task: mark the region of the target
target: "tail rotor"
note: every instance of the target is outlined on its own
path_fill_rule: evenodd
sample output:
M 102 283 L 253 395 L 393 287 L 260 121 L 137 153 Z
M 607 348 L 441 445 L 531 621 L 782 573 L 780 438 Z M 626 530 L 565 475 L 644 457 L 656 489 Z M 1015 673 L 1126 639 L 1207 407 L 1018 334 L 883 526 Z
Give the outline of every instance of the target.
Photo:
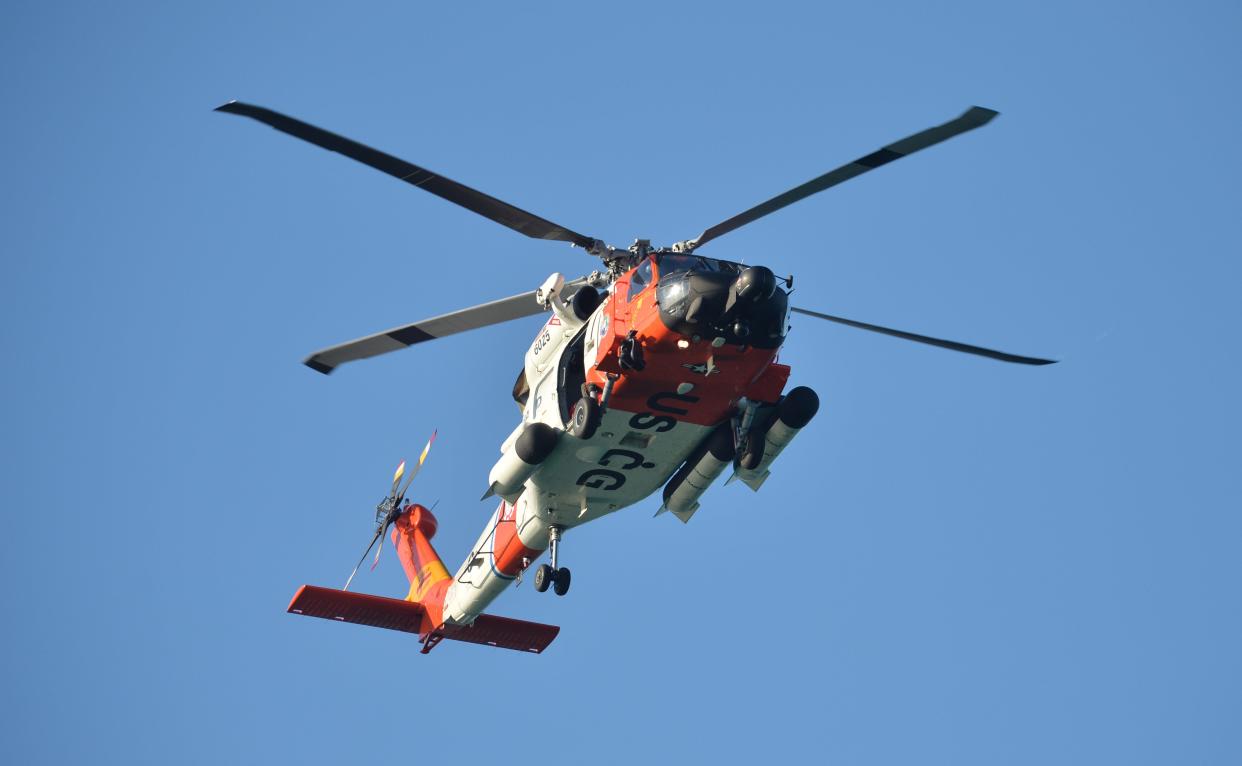
M 376 525 L 373 537 L 342 588 L 347 591 L 359 568 L 377 542 L 381 543 L 371 566 L 372 571 L 376 568 L 384 547 L 383 541 L 388 529 L 401 513 L 407 491 L 415 476 L 420 472 L 438 432 L 434 430 L 432 435 L 420 454 L 417 463 L 406 477 L 406 461 L 402 460 L 395 471 L 390 492 L 376 507 L 375 521 Z M 405 475 L 405 483 L 400 482 Z

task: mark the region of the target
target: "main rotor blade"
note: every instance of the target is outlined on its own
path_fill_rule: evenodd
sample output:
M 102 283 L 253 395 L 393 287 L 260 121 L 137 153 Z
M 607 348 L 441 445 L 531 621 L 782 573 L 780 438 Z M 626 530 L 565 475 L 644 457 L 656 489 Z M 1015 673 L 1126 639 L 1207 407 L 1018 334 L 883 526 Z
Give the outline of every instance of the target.
M 528 316 L 544 313 L 545 309 L 535 300 L 537 290 L 521 294 L 442 315 L 385 331 L 320 350 L 305 359 L 303 364 L 318 372 L 328 375 L 341 364 L 402 349 L 415 344 Z M 574 290 L 588 283 L 584 278 L 567 283 L 562 290 L 562 297 L 567 300 Z
M 861 329 L 956 351 L 990 358 L 1006 362 L 1039 366 L 1057 363 L 1055 360 L 1027 357 L 958 342 L 930 337 L 835 316 L 796 307 L 791 307 L 793 312 Z
M 215 111 L 250 117 L 285 133 L 356 160 L 463 207 L 532 238 L 570 242 L 589 250 L 597 243 L 594 239 L 580 234 L 424 168 L 283 114 L 262 107 L 235 101 L 217 107 Z
M 701 235 L 685 244 L 688 251 L 709 241 L 800 200 L 860 175 L 890 162 L 984 125 L 999 113 L 983 107 L 974 106 L 955 119 L 892 143 L 874 152 L 824 174 L 705 230 Z

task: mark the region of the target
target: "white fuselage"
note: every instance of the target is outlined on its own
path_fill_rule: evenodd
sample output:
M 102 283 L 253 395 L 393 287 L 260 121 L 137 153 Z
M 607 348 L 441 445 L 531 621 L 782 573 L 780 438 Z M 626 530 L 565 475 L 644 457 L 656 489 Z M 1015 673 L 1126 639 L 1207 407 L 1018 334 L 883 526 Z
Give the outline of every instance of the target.
M 547 550 L 552 526 L 569 529 L 643 500 L 661 487 L 710 433 L 713 428 L 684 422 L 662 433 L 636 432 L 629 422 L 637 413 L 609 407 L 591 439 L 580 439 L 566 434 L 519 491 L 498 507 L 459 570 L 445 600 L 445 617 L 456 622 L 471 622 L 514 578 L 496 567 L 497 525 L 512 520 L 521 543 L 535 555 Z M 563 414 L 581 394 L 576 390 L 564 390 L 559 379 L 561 358 L 584 325 L 562 303 L 552 302 L 552 315 L 536 336 L 525 357 L 525 374 L 530 388 L 521 423 L 500 447 L 503 454 L 511 451 L 519 435 L 530 423 L 541 422 L 563 433 L 566 424 Z M 582 363 L 585 369 L 592 363 L 599 324 L 608 322 L 605 302 L 587 321 L 586 350 Z

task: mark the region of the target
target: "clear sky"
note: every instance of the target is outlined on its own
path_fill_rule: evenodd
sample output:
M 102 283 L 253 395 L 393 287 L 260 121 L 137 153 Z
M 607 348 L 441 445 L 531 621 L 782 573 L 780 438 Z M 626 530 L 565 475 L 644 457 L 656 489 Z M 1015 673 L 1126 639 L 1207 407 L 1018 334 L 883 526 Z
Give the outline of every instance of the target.
M 627 3 L 357 4 L 9 4 L 0 23 L 2 285 L 3 633 L 0 642 L 0 760 L 10 763 L 744 762 L 762 760 L 864 764 L 1235 764 L 1242 761 L 1242 525 L 1239 474 L 1241 12 L 1237 3 Z M 374 331 L 536 287 L 554 269 L 575 277 L 596 263 L 566 245 L 529 240 L 360 165 L 212 108 L 233 97 L 272 107 L 407 158 L 619 247 L 639 236 L 670 244 L 826 170 L 980 104 L 1002 112 L 991 125 L 824 193 L 714 242 L 702 252 L 794 273 L 799 306 L 1061 361 L 1045 369 L 1005 365 L 799 318 L 782 357 L 824 405 L 758 495 L 739 485 L 714 488 L 689 526 L 654 513 L 656 499 L 569 534 L 562 554 L 575 586 L 563 600 L 522 585 L 501 597 L 493 611 L 564 627 L 542 657 L 447 643 L 424 658 L 410 636 L 286 615 L 286 602 L 301 583 L 340 586 L 370 535 L 372 511 L 400 457 L 414 457 L 434 427 L 441 435 L 412 494 L 440 506 L 439 552 L 455 568 L 494 506 L 477 500 L 517 412 L 508 394 L 537 318 L 446 340 L 320 376 L 298 364 L 309 351 Z M 405 578 L 390 554 L 356 589 L 401 596 Z

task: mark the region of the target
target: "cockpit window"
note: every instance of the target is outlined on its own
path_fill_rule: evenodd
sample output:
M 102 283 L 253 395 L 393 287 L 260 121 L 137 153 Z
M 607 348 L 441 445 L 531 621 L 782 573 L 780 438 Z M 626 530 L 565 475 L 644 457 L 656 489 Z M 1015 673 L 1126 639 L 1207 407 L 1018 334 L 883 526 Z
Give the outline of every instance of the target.
M 687 254 L 675 253 L 664 253 L 659 256 L 660 275 L 663 277 L 692 270 L 703 272 L 713 272 L 736 273 L 741 272 L 741 266 L 731 262 Z
M 641 292 L 652 280 L 652 260 L 648 258 L 636 270 L 631 278 L 629 290 L 627 294 L 627 301 L 631 300 Z

